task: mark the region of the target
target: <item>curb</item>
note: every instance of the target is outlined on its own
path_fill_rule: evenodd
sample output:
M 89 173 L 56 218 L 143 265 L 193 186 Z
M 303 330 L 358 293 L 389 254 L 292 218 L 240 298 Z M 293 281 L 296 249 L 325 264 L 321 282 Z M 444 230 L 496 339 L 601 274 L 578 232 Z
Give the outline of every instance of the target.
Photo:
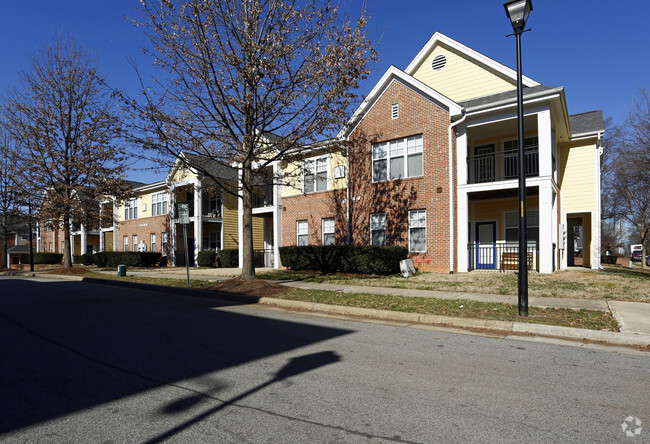
M 80 281 L 97 284 L 140 289 L 189 296 L 196 296 L 254 305 L 262 305 L 306 312 L 320 313 L 361 318 L 414 324 L 435 325 L 458 328 L 491 330 L 499 332 L 550 337 L 579 341 L 583 340 L 621 345 L 650 347 L 650 335 L 621 332 L 604 331 L 512 321 L 504 321 L 412 313 L 325 304 L 264 297 L 258 297 L 232 293 L 219 292 L 188 288 L 161 286 L 153 284 L 146 284 L 76 276 L 45 275 L 50 278 L 73 281 Z M 1 275 L 36 277 L 41 273 L 30 273 L 12 274 L 5 272 Z

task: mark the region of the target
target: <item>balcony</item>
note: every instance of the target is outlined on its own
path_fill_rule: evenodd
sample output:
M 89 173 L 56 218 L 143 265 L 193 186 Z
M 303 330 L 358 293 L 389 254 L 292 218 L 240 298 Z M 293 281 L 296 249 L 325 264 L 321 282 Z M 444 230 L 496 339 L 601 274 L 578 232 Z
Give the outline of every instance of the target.
M 514 179 L 518 178 L 518 155 L 516 151 L 500 151 L 498 152 L 483 153 L 467 157 L 468 167 L 468 184 L 495 182 Z M 527 149 L 525 152 L 525 161 L 526 177 L 532 177 L 539 176 L 539 154 L 538 149 Z
M 273 195 L 273 188 L 272 184 L 267 186 L 261 187 L 254 189 L 253 194 L 253 208 L 259 208 L 273 206 L 274 202 Z

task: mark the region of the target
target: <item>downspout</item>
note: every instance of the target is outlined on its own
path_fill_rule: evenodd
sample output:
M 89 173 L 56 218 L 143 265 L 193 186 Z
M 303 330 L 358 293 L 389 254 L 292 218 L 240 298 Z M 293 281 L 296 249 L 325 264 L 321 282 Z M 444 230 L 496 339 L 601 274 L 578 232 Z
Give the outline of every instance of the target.
M 597 160 L 598 160 L 596 168 L 597 168 L 598 182 L 597 205 L 598 224 L 597 237 L 595 244 L 596 246 L 595 251 L 597 252 L 596 257 L 598 261 L 598 269 L 603 269 L 600 259 L 601 253 L 601 243 L 602 235 L 601 231 L 602 217 L 602 202 L 601 195 L 602 191 L 601 182 L 601 158 L 604 150 L 602 136 L 603 138 L 603 132 L 599 132 L 597 136 Z
M 346 178 L 346 204 L 347 222 L 346 245 L 350 246 L 350 240 L 351 222 L 350 218 L 351 214 L 350 207 L 350 170 L 349 147 L 349 143 L 346 143 L 346 163 L 347 163 L 346 167 L 347 171 Z
M 454 199 L 453 195 L 454 191 L 453 176 L 452 132 L 455 127 L 466 119 L 466 113 L 464 109 L 462 111 L 462 117 L 457 121 L 449 125 L 448 134 L 449 160 L 449 219 L 450 223 L 449 232 L 449 253 L 450 261 L 449 263 L 450 267 L 449 274 L 453 274 L 454 270 L 454 261 L 455 257 L 454 252 Z

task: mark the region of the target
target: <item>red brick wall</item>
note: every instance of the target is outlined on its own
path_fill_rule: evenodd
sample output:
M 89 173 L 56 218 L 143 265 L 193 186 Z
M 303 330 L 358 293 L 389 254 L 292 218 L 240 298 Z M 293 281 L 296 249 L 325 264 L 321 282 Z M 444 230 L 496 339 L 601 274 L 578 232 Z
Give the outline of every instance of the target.
M 114 251 L 124 251 L 124 245 L 123 237 L 127 235 L 129 244 L 128 251 L 133 251 L 133 235 L 138 235 L 138 245 L 143 239 L 147 247 L 147 251 L 151 251 L 150 234 L 155 232 L 156 236 L 156 252 L 161 252 L 162 232 L 169 232 L 169 218 L 166 214 L 162 216 L 155 216 L 151 217 L 134 219 L 126 221 L 120 221 L 117 228 L 118 232 L 116 243 L 114 245 Z
M 352 143 L 350 151 L 350 194 L 352 198 L 351 223 L 351 238 L 353 244 L 370 244 L 370 213 L 386 212 L 386 233 L 387 245 L 408 246 L 408 211 L 425 209 L 427 218 L 426 235 L 427 251 L 423 253 L 410 253 L 418 270 L 449 272 L 449 186 L 448 129 L 450 122 L 449 113 L 399 81 L 394 81 L 366 114 L 351 136 Z M 321 218 L 336 217 L 337 244 L 345 243 L 346 219 L 345 190 L 334 192 L 324 192 L 285 198 L 283 202 L 282 224 L 283 228 L 282 245 L 296 245 L 296 220 L 309 220 L 310 244 L 321 244 Z M 372 170 L 371 147 L 373 143 L 419 135 L 423 135 L 423 176 L 372 184 Z M 393 104 L 399 104 L 399 118 L 392 120 L 391 109 Z

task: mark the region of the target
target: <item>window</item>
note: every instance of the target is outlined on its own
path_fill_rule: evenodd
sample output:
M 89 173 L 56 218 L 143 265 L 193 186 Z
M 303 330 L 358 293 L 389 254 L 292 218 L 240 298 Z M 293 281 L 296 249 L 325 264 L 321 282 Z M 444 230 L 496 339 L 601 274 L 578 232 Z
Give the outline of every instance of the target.
M 426 251 L 426 210 L 415 210 L 413 211 L 409 211 L 409 251 L 414 252 L 422 252 Z
M 415 136 L 372 145 L 373 173 L 373 181 L 378 182 L 406 177 L 414 177 L 423 175 L 423 140 L 422 135 Z
M 168 235 L 166 232 L 162 232 L 164 233 L 161 233 L 161 252 L 163 256 L 167 256 L 168 254 Z
M 308 245 L 308 222 L 306 221 L 297 221 L 297 245 L 300 246 Z
M 133 235 L 132 238 L 133 247 L 133 251 L 136 252 L 138 251 L 138 237 L 137 235 Z
M 151 198 L 152 216 L 164 215 L 168 213 L 168 192 L 160 192 L 152 195 Z
M 370 214 L 371 245 L 377 246 L 386 246 L 386 217 L 385 213 Z
M 323 245 L 335 245 L 335 222 L 334 218 L 322 219 Z
M 49 252 L 50 252 L 54 251 L 52 249 L 52 242 L 49 242 Z
M 505 213 L 505 239 L 507 243 L 512 243 L 517 244 L 519 240 L 519 213 L 516 211 L 509 211 Z M 529 246 L 533 246 L 537 244 L 539 239 L 539 212 L 536 210 L 527 210 L 527 239 Z
M 151 250 L 152 252 L 156 252 L 156 235 L 155 233 L 151 233 L 150 236 L 150 240 Z
M 399 104 L 393 104 L 391 108 L 391 116 L 393 120 L 399 118 Z
M 128 236 L 124 236 L 123 239 L 123 251 L 129 251 L 128 242 Z
M 304 161 L 303 189 L 304 193 L 311 193 L 317 191 L 324 191 L 328 189 L 328 160 L 327 156 L 317 158 Z
M 137 218 L 137 198 L 133 198 L 128 200 L 124 202 L 125 211 L 124 220 L 138 219 Z

